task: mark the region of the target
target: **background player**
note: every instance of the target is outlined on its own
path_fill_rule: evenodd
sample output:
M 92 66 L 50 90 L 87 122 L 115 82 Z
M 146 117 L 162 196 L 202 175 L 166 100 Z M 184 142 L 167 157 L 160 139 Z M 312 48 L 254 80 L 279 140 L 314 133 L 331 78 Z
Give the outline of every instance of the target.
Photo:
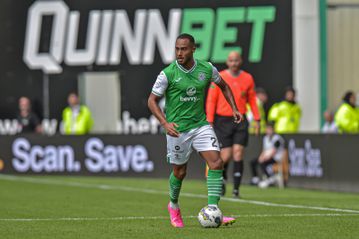
M 221 150 L 220 155 L 224 162 L 224 165 L 222 195 L 225 195 L 225 181 L 227 178 L 227 169 L 229 160 L 233 157 L 234 162 L 233 175 L 234 186 L 233 193 L 233 197 L 239 197 L 239 189 L 243 172 L 243 160 L 244 147 L 246 147 L 248 143 L 249 132 L 248 131 L 249 124 L 246 118 L 239 124 L 233 123 L 232 116 L 232 109 L 225 99 L 224 95 L 215 84 L 211 84 L 208 93 L 207 101 L 206 105 L 207 119 L 214 127 L 215 131 L 220 143 Z M 260 116 L 256 101 L 255 86 L 253 78 L 250 74 L 242 70 L 241 71 L 242 57 L 238 52 L 233 51 L 229 54 L 226 62 L 228 69 L 220 72 L 222 79 L 229 85 L 233 92 L 236 103 L 241 114 L 245 115 L 247 109 L 246 104 L 249 103 L 254 119 L 257 122 L 254 124 L 255 130 L 255 134 L 258 135 L 260 128 Z
M 175 227 L 184 227 L 178 202 L 182 182 L 186 174 L 187 163 L 193 148 L 205 159 L 209 167 L 207 180 L 208 194 L 208 205 L 217 206 L 220 198 L 222 184 L 223 162 L 218 154 L 219 148 L 216 136 L 212 128 L 207 122 L 204 109 L 205 91 L 211 81 L 215 82 L 222 91 L 226 99 L 233 110 L 233 115 L 235 123 L 239 123 L 242 119 L 242 115 L 238 111 L 231 91 L 227 84 L 222 80 L 216 68 L 206 61 L 197 60 L 192 57 L 195 51 L 195 42 L 193 37 L 188 34 L 182 34 L 176 39 L 175 51 L 177 60 L 164 69 L 158 76 L 148 100 L 148 107 L 166 130 L 167 146 L 167 157 L 173 168 L 169 181 L 170 187 L 170 202 L 168 205 L 168 210 L 170 214 L 171 224 Z M 158 106 L 159 101 L 164 94 L 166 98 L 166 117 Z M 223 223 L 228 224 L 234 222 L 235 218 L 223 217 Z

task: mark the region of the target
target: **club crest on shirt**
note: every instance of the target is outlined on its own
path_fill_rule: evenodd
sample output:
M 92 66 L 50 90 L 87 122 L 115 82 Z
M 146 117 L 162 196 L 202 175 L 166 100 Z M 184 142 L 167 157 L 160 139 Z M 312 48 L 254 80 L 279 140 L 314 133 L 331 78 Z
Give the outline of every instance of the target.
M 198 75 L 198 80 L 202 81 L 206 79 L 206 76 L 204 72 L 200 72 Z

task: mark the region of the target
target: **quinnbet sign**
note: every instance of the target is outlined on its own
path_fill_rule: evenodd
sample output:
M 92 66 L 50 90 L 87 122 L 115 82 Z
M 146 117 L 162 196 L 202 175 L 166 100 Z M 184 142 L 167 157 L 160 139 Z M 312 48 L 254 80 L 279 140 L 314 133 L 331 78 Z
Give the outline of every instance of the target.
M 196 58 L 203 59 L 213 62 L 219 70 L 224 69 L 226 57 L 231 50 L 241 51 L 244 61 L 243 69 L 253 74 L 257 85 L 270 91 L 270 103 L 281 99 L 285 87 L 292 84 L 292 20 L 291 12 L 292 4 L 290 0 L 273 0 L 209 1 L 201 0 L 188 2 L 180 1 L 141 0 L 129 2 L 114 0 L 95 1 L 91 0 L 64 1 L 60 0 L 45 1 L 4 1 L 0 3 L 0 12 L 5 20 L 0 22 L 0 29 L 5 29 L 7 33 L 0 36 L 5 51 L 0 57 L 0 64 L 4 67 L 0 85 L 0 102 L 10 102 L 0 106 L 0 118 L 12 117 L 14 113 L 6 114 L 16 107 L 16 102 L 13 98 L 24 94 L 18 86 L 26 84 L 26 88 L 29 92 L 28 96 L 42 103 L 41 79 L 43 73 L 50 75 L 50 118 L 60 119 L 64 101 L 69 91 L 77 90 L 77 79 L 82 72 L 91 71 L 119 71 L 121 86 L 122 109 L 130 112 L 134 118 L 146 117 L 150 115 L 145 102 L 137 96 L 147 96 L 157 75 L 161 69 L 175 59 L 174 46 L 176 37 L 184 31 L 195 36 L 197 44 Z M 9 10 L 17 8 L 17 14 L 8 14 Z
M 82 14 L 78 11 L 70 11 L 65 2 L 61 1 L 37 1 L 29 9 L 24 50 L 24 60 L 30 69 L 40 69 L 47 73 L 61 73 L 63 68 L 59 65 L 64 61 L 66 65 L 83 66 L 91 64 L 106 65 L 119 65 L 123 46 L 130 65 L 137 65 L 141 64 L 148 65 L 154 62 L 155 45 L 157 45 L 163 64 L 171 63 L 175 58 L 173 48 L 177 36 L 183 31 L 194 35 L 199 46 L 195 57 L 202 59 L 209 59 L 215 63 L 223 63 L 226 59 L 229 52 L 233 50 L 241 51 L 241 46 L 224 46 L 237 41 L 238 27 L 228 27 L 228 24 L 251 23 L 251 30 L 248 62 L 261 62 L 266 25 L 274 21 L 276 10 L 275 6 L 219 8 L 215 10 L 210 8 L 200 8 L 170 9 L 168 13 L 168 23 L 166 28 L 160 9 L 139 9 L 135 11 L 132 26 L 126 9 L 108 10 L 93 10 L 89 12 L 85 49 L 77 49 L 77 44 L 79 32 L 79 21 Z M 49 52 L 39 52 L 40 39 L 42 26 L 42 20 L 44 16 L 52 16 L 53 18 L 49 42 Z M 197 24 L 202 27 L 193 27 Z

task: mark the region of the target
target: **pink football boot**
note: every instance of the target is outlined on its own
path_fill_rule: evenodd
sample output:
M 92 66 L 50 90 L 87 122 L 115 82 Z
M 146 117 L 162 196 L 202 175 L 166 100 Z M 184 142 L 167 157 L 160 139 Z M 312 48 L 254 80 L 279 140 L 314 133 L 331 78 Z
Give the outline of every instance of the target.
M 227 217 L 223 216 L 222 225 L 223 226 L 227 226 L 232 224 L 235 223 L 236 219 L 231 217 Z
M 183 228 L 184 226 L 183 221 L 180 210 L 179 208 L 175 209 L 171 208 L 170 203 L 168 205 L 168 209 L 170 216 L 170 220 L 173 227 L 179 228 Z

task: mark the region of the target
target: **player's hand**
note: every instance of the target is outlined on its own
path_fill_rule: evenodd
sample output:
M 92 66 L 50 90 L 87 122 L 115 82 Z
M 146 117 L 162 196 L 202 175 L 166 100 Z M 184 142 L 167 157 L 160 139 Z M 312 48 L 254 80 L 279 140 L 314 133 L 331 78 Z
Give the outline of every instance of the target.
M 255 135 L 258 136 L 260 133 L 260 121 L 255 121 L 254 128 Z
M 213 122 L 209 122 L 209 124 L 212 128 L 214 124 L 213 123 Z
M 167 123 L 163 124 L 163 128 L 164 127 L 167 134 L 174 137 L 179 137 L 179 133 L 176 129 L 176 127 L 177 127 L 179 126 L 175 123 L 171 123 L 165 122 Z
M 233 115 L 235 124 L 236 123 L 240 123 L 243 119 L 243 115 L 237 110 L 233 110 Z

